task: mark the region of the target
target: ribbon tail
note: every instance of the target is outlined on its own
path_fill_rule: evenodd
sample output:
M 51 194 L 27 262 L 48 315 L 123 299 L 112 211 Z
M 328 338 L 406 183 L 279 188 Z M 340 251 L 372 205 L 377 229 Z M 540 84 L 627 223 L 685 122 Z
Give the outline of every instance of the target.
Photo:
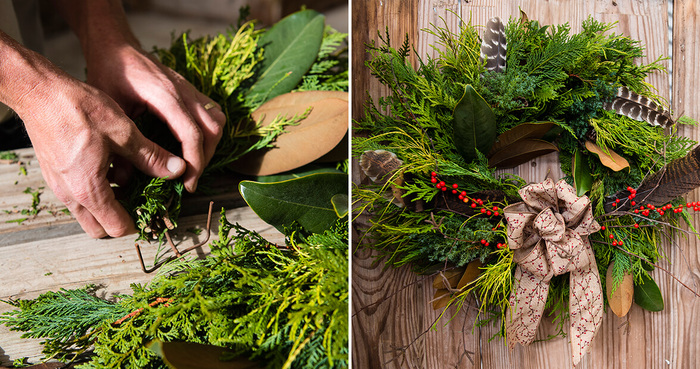
M 603 296 L 599 273 L 593 252 L 587 239 L 583 238 L 584 249 L 578 257 L 583 258 L 588 258 L 591 262 L 585 262 L 586 266 L 570 272 L 570 296 L 569 300 L 570 324 L 570 336 L 573 364 L 577 365 L 585 354 L 590 350 L 591 343 L 601 325 L 604 311 Z
M 549 289 L 549 281 L 540 278 L 524 270 L 519 265 L 515 272 L 514 279 L 515 279 L 509 302 L 510 306 L 506 313 L 506 335 L 509 347 L 513 348 L 517 342 L 523 345 L 528 345 L 533 342 L 538 327 L 543 313 Z

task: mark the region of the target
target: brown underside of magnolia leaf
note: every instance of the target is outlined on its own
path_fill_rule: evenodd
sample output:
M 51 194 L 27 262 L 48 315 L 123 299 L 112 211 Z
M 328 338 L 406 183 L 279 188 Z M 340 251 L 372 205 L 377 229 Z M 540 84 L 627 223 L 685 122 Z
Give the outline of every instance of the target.
M 347 93 L 334 91 L 303 91 L 289 93 L 276 97 L 264 104 L 252 114 L 253 119 L 261 126 L 267 126 L 279 115 L 290 117 L 303 114 L 308 108 L 312 107 L 310 114 L 297 125 L 286 127 L 284 133 L 280 135 L 273 144 L 273 148 L 260 150 L 247 154 L 231 165 L 233 170 L 243 174 L 263 176 L 275 174 L 295 169 L 319 159 L 330 152 L 340 143 L 346 135 L 348 130 L 348 104 Z
M 434 294 L 432 303 L 434 311 L 435 310 L 441 309 L 445 307 L 446 307 L 450 300 L 451 296 L 451 294 L 448 290 L 444 289 L 437 289 Z
M 608 303 L 612 311 L 619 317 L 625 316 L 629 311 L 631 307 L 634 295 L 634 285 L 633 276 L 629 273 L 625 273 L 622 282 L 617 287 L 614 292 L 612 291 L 613 285 L 613 270 L 614 262 L 611 262 L 608 268 L 606 276 L 606 292 L 608 299 Z
M 479 259 L 475 259 L 468 264 L 460 280 L 457 285 L 457 289 L 461 290 L 468 286 L 475 280 L 478 278 L 482 271 L 481 269 L 480 269 L 483 265 Z
M 540 123 L 523 123 L 518 125 L 499 135 L 496 139 L 496 141 L 487 156 L 490 157 L 505 147 L 521 140 L 528 139 L 540 139 L 556 125 L 551 122 L 542 122 Z
M 488 164 L 490 167 L 505 168 L 515 167 L 516 166 L 538 157 L 559 150 L 556 146 L 549 142 L 537 139 L 522 139 L 504 147 L 492 155 L 489 159 Z
M 627 160 L 621 156 L 610 149 L 604 150 L 594 143 L 590 141 L 586 141 L 585 146 L 588 151 L 597 155 L 603 165 L 615 171 L 619 171 L 626 168 L 629 168 L 629 164 Z
M 442 271 L 442 275 L 440 274 L 436 275 L 433 281 L 433 287 L 437 289 L 446 289 L 445 278 L 450 288 L 455 288 L 464 272 L 465 268 L 456 268 L 453 269 Z

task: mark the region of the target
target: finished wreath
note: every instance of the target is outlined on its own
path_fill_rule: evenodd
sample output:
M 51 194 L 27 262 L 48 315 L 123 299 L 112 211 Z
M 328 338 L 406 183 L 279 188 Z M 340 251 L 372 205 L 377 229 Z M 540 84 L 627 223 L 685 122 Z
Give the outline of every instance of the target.
M 570 335 L 574 365 L 588 350 L 608 304 L 619 317 L 626 314 L 633 300 L 648 311 L 664 309 L 660 290 L 648 273 L 661 257 L 657 242 L 684 220 L 692 229 L 689 212 L 700 210 L 700 203 L 686 203 L 680 196 L 700 185 L 700 149 L 693 140 L 676 135 L 676 124 L 695 124 L 689 117 L 675 120 L 653 88 L 643 80 L 653 72 L 665 70 L 659 58 L 647 65 L 634 63 L 645 51 L 640 42 L 611 32 L 615 25 L 586 19 L 580 33 L 572 33 L 568 24 L 545 27 L 523 15 L 504 24 L 495 17 L 488 22 L 481 38 L 476 26 L 464 21 L 457 33 L 436 25 L 426 31 L 438 38 L 438 57 L 419 60 L 415 70 L 406 59 L 412 51 L 408 37 L 399 48 L 392 48 L 388 35 L 367 46 L 371 56 L 367 64 L 373 75 L 391 91 L 375 103 L 369 98 L 363 118 L 355 122 L 354 153 L 368 179 L 353 189 L 356 212 L 370 214 L 371 225 L 362 244 L 377 249 L 390 266 L 412 265 L 417 273 L 437 273 L 434 307 L 461 306 L 469 295 L 476 294 L 481 318 L 502 324 L 500 333 L 510 345 L 531 343 L 544 310 L 551 310 L 560 333 Z M 531 184 L 504 170 L 557 151 L 564 178 Z

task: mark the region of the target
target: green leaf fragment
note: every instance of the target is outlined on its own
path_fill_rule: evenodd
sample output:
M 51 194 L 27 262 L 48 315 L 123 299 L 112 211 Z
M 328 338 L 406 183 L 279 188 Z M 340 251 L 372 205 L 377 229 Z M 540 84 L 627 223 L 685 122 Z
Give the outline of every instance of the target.
M 634 285 L 634 300 L 636 304 L 646 310 L 655 312 L 663 310 L 664 306 L 663 298 L 660 289 L 654 280 L 646 273 L 641 273 L 643 283 Z
M 325 17 L 316 11 L 310 10 L 305 10 L 293 14 L 283 19 L 268 30 L 261 38 L 259 43 L 264 49 L 264 58 L 261 64 L 262 71 L 260 77 L 250 90 L 247 99 L 257 104 L 282 94 L 289 92 L 299 84 L 305 74 L 311 67 L 315 61 L 321 45 L 324 33 Z
M 331 202 L 338 218 L 346 217 L 348 213 L 348 203 L 349 199 L 347 194 L 337 194 L 331 198 Z
M 492 110 L 488 104 L 476 91 L 471 85 L 467 85 L 463 96 L 456 106 L 453 113 L 453 138 L 455 146 L 457 150 L 467 162 L 472 162 L 477 156 L 477 150 L 484 154 L 489 152 L 495 141 L 497 133 L 496 118 Z
M 239 186 L 240 193 L 251 208 L 261 219 L 282 231 L 284 226 L 289 226 L 296 222 L 309 232 L 320 233 L 330 228 L 338 219 L 332 200 L 335 195 L 346 194 L 348 190 L 347 175 L 338 173 L 321 173 L 279 182 L 267 183 L 261 183 L 250 181 L 242 181 Z
M 592 188 L 593 180 L 585 158 L 581 151 L 577 149 L 573 158 L 572 173 L 573 174 L 575 187 L 577 194 L 579 197 L 584 195 Z

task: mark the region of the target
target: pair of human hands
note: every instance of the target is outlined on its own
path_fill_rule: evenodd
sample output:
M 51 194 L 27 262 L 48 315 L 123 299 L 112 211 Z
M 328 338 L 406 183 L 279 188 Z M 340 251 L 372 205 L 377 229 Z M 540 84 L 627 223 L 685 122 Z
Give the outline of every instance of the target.
M 183 78 L 137 46 L 124 44 L 110 49 L 92 64 L 88 58 L 87 83 L 80 82 L 54 67 L 42 65 L 43 80 L 22 96 L 20 108 L 16 110 L 25 123 L 45 179 L 58 198 L 63 202 L 90 236 L 97 238 L 106 236 L 119 237 L 134 231 L 133 220 L 116 199 L 110 183 L 126 184 L 132 166 L 153 177 L 183 178 L 186 190 L 193 192 L 222 135 L 225 117 L 220 107 L 209 98 L 199 92 Z M 152 112 L 164 122 L 182 146 L 182 158 L 175 156 L 143 136 L 131 119 L 146 111 Z

